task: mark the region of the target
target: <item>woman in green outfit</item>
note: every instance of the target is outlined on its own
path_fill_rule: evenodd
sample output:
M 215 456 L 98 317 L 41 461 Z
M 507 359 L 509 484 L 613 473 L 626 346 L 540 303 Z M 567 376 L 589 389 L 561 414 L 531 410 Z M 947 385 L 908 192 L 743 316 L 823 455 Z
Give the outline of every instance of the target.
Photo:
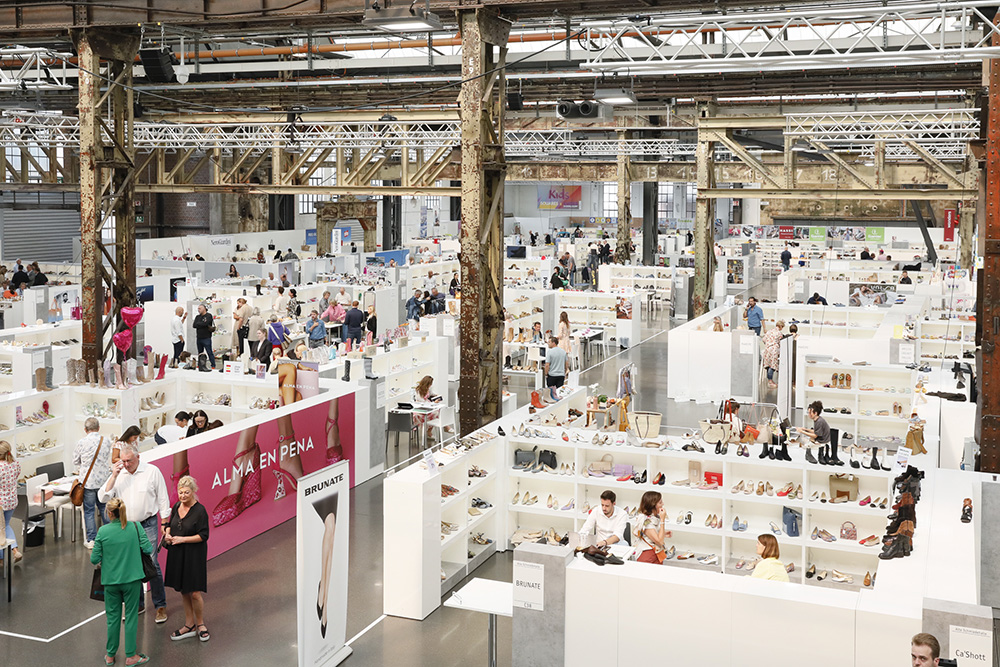
M 138 621 L 138 610 L 143 572 L 141 553 L 151 554 L 154 550 L 145 532 L 137 523 L 127 521 L 125 504 L 118 498 L 113 498 L 106 504 L 106 512 L 109 523 L 102 526 L 98 531 L 91 554 L 92 563 L 101 567 L 101 582 L 104 588 L 108 635 L 105 660 L 106 665 L 113 665 L 120 641 L 120 623 L 118 619 L 124 605 L 126 667 L 148 663 L 149 657 L 137 652 L 136 642 Z

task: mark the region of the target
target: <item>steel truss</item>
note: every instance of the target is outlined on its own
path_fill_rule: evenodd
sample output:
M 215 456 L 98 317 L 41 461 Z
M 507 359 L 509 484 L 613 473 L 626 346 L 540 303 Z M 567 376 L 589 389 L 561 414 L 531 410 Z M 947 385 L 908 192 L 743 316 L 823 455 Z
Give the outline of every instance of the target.
M 0 48 L 0 61 L 21 63 L 19 67 L 7 69 L 0 69 L 0 91 L 32 91 L 55 90 L 73 90 L 75 86 L 67 82 L 67 61 L 73 54 L 55 52 L 49 49 L 16 46 L 12 47 Z M 59 66 L 54 67 L 49 64 L 53 62 L 60 62 Z
M 585 38 L 592 54 L 582 66 L 594 70 L 635 74 L 719 74 L 747 72 L 830 69 L 848 67 L 889 67 L 966 62 L 1000 54 L 1000 47 L 991 44 L 992 37 L 1000 33 L 984 11 L 997 4 L 991 0 L 953 0 L 948 2 L 872 3 L 869 7 L 790 8 L 786 11 L 673 15 L 644 20 L 635 17 L 624 20 L 584 22 Z

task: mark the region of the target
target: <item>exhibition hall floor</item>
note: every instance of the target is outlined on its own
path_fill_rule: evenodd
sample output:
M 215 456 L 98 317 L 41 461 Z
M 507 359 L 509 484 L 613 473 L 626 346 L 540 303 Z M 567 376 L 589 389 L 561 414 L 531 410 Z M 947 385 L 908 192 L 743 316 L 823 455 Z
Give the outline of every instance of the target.
M 184 623 L 180 595 L 168 590 L 169 621 L 157 627 L 150 612 L 139 619 L 139 648 L 157 664 L 215 667 L 242 667 L 247 664 L 294 665 L 296 661 L 295 554 L 295 523 L 291 520 L 210 561 L 205 619 L 213 638 L 205 644 L 192 639 L 173 643 L 169 633 Z M 397 665 L 447 667 L 486 664 L 486 615 L 440 607 L 422 622 L 382 616 L 383 509 L 381 477 L 351 490 L 349 605 L 347 635 L 355 652 L 344 664 L 358 666 Z M 92 570 L 83 542 L 70 543 L 67 536 L 55 543 L 49 535 L 44 546 L 28 549 L 14 573 L 14 599 L 9 605 L 0 600 L 0 663 L 15 665 L 99 664 L 106 637 L 102 604 L 87 599 Z M 655 314 L 651 322 L 643 322 L 643 343 L 598 363 L 580 374 L 583 385 L 597 383 L 610 394 L 614 389 L 620 364 L 632 361 L 639 370 L 636 409 L 660 411 L 670 425 L 696 425 L 698 419 L 715 413 L 717 406 L 686 403 L 678 407 L 666 398 L 666 359 L 668 316 Z M 512 552 L 499 553 L 475 572 L 475 576 L 510 581 Z M 511 619 L 499 619 L 500 656 L 510 656 Z

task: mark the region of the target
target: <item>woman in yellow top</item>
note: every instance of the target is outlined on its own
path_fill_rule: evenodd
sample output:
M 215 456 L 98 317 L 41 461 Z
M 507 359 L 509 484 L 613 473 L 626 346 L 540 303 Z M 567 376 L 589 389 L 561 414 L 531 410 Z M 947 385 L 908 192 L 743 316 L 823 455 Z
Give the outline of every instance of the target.
M 789 582 L 788 573 L 785 566 L 779 559 L 779 548 L 777 540 L 773 534 L 760 534 L 757 539 L 757 553 L 762 559 L 753 570 L 752 577 L 775 581 Z

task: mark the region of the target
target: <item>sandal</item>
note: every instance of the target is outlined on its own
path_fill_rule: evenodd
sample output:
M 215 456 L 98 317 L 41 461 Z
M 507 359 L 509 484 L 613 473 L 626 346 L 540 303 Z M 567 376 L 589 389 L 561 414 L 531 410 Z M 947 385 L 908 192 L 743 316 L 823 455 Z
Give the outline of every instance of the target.
M 133 663 L 125 663 L 127 667 L 133 667 L 137 665 L 147 664 L 150 660 L 150 658 L 144 654 L 136 654 L 140 659 Z
M 197 626 L 187 626 L 187 625 L 174 631 L 170 636 L 171 640 L 177 641 L 196 636 L 196 630 Z
M 210 634 L 206 627 L 203 623 L 200 627 L 205 629 L 198 631 L 198 636 L 200 641 L 205 642 L 210 639 Z
M 115 664 L 116 658 L 115 656 L 110 656 L 106 655 L 105 658 L 104 664 L 110 666 Z

